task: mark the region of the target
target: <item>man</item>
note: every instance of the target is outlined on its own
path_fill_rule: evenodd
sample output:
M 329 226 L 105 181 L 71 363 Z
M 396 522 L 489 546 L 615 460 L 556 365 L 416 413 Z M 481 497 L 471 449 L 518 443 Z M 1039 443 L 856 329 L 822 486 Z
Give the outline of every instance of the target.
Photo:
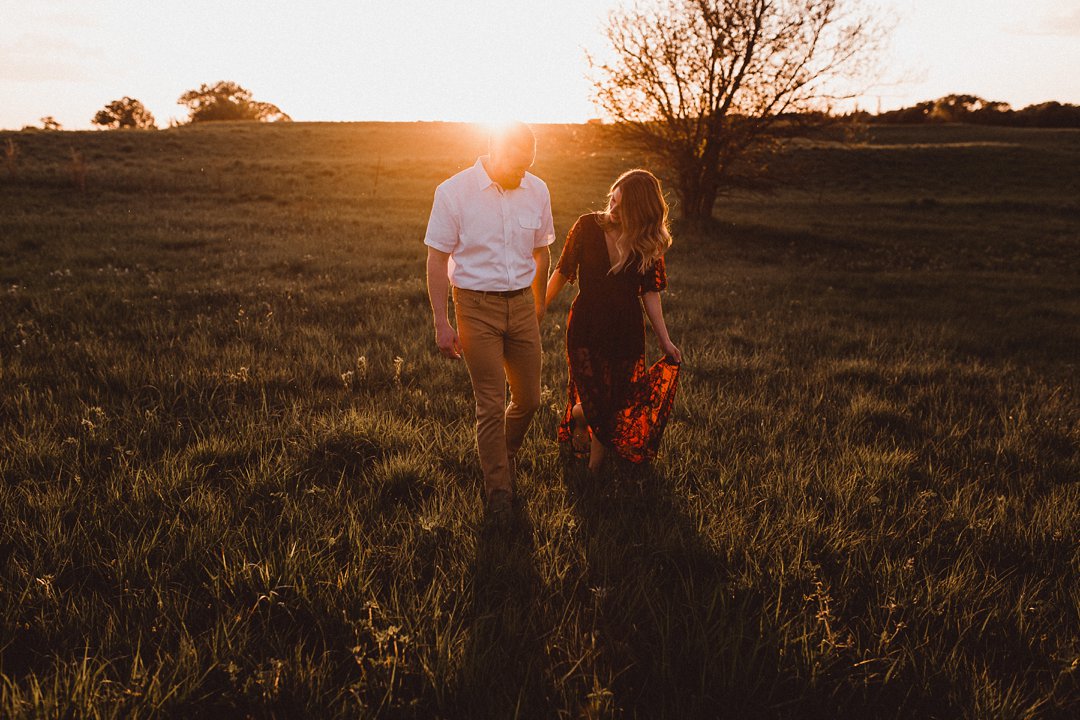
M 535 139 L 528 125 L 515 123 L 494 133 L 489 140 L 489 155 L 479 157 L 474 165 L 438 185 L 424 243 L 428 246 L 427 287 L 435 324 L 436 345 L 446 358 L 465 358 L 475 398 L 477 446 L 484 478 L 486 507 L 489 518 L 501 528 L 509 525 L 514 495 L 515 454 L 521 446 L 528 426 L 540 402 L 541 345 L 539 327 L 544 311 L 545 288 L 554 233 L 549 192 L 544 182 L 527 171 L 535 160 Z M 457 331 L 448 319 L 447 294 L 452 282 Z M 506 383 L 511 389 L 511 402 L 506 406 Z

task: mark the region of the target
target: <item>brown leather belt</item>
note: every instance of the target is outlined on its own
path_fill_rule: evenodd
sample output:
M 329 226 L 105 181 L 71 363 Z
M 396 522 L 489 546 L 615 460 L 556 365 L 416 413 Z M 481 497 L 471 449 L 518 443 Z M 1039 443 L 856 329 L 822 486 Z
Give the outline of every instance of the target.
M 516 297 L 530 290 L 531 286 L 520 289 L 505 291 L 497 291 L 475 290 L 461 288 L 457 288 L 458 290 L 490 296 L 504 298 L 511 298 Z

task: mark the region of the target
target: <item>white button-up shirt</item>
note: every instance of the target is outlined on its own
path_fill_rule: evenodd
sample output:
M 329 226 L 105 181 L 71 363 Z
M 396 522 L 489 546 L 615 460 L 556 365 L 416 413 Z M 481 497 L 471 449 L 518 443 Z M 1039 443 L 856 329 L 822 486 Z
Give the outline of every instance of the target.
M 541 179 L 530 173 L 525 174 L 518 189 L 504 190 L 488 176 L 480 157 L 473 166 L 452 176 L 437 187 L 424 241 L 427 246 L 451 255 L 449 274 L 453 286 L 470 290 L 503 291 L 522 289 L 531 285 L 537 270 L 532 251 L 551 244 L 555 238 L 548 187 Z

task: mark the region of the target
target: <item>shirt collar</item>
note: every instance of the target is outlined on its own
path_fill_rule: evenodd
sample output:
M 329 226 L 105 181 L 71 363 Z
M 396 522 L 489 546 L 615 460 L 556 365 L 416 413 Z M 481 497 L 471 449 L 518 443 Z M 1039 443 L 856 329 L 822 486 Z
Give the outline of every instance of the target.
M 490 156 L 484 155 L 478 157 L 474 166 L 477 188 L 483 190 L 493 185 L 498 185 L 491 179 L 483 165 L 483 160 Z M 529 186 L 531 174 L 526 172 L 520 183 L 519 188 L 525 188 Z

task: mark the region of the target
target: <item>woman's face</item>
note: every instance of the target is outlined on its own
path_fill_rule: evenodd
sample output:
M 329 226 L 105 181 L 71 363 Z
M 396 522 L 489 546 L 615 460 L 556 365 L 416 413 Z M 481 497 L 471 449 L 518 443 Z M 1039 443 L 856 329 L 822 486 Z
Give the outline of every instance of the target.
M 609 199 L 608 214 L 612 223 L 616 225 L 620 224 L 619 209 L 619 205 L 621 201 L 621 188 L 616 187 L 612 192 Z

